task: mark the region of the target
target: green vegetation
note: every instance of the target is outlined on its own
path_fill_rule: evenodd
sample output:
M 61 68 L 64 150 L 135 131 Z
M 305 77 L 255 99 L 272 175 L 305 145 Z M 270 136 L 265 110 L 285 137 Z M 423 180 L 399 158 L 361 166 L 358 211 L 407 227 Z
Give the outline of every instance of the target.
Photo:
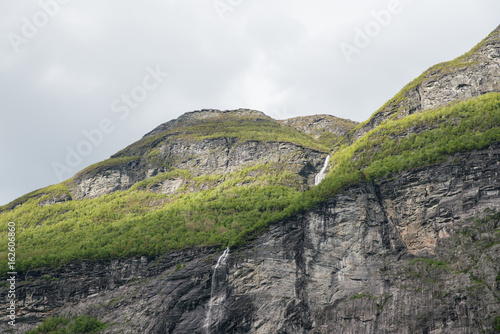
M 187 266 L 188 265 L 184 264 L 177 263 L 175 267 L 175 272 L 177 272 L 181 270 Z
M 15 208 L 15 207 L 33 199 L 37 200 L 39 202 L 53 198 L 64 197 L 71 197 L 70 191 L 67 186 L 67 181 L 62 183 L 58 184 L 39 189 L 22 196 L 11 202 L 3 206 L 0 206 L 0 213 L 4 211 L 11 210 Z
M 447 263 L 443 262 L 444 261 L 435 260 L 427 258 L 418 258 L 420 259 L 416 259 L 409 261 L 414 264 L 421 262 L 425 263 L 426 264 L 431 268 L 437 268 L 448 269 L 448 267 Z
M 408 116 L 403 119 L 387 121 L 368 133 L 352 145 L 341 150 L 332 157 L 332 163 L 336 164 L 334 170 L 336 174 L 352 173 L 356 171 L 362 171 L 368 179 L 372 179 L 409 169 L 443 161 L 450 155 L 459 152 L 472 151 L 486 148 L 492 143 L 500 141 L 500 94 L 492 93 L 469 101 L 442 108 Z
M 326 147 L 332 147 L 336 144 L 340 142 L 342 139 L 342 137 L 340 137 L 330 132 L 325 131 L 323 132 L 322 132 L 317 141 Z
M 73 331 L 76 333 L 96 333 L 105 328 L 106 327 L 104 323 L 102 323 L 96 319 L 91 316 L 80 316 L 75 319 L 75 321 L 73 325 Z
M 59 266 L 69 262 L 85 259 L 103 259 L 145 255 L 157 255 L 170 250 L 207 245 L 226 247 L 241 245 L 265 230 L 269 225 L 311 208 L 349 186 L 374 180 L 392 174 L 442 161 L 454 153 L 487 148 L 490 144 L 500 141 L 500 95 L 492 93 L 473 100 L 407 117 L 400 120 L 390 120 L 371 131 L 351 146 L 341 148 L 331 157 L 332 170 L 320 185 L 306 191 L 301 191 L 300 177 L 279 165 L 256 165 L 227 175 L 210 175 L 193 178 L 187 171 L 172 170 L 137 184 L 127 191 L 120 191 L 97 198 L 39 206 L 40 198 L 34 195 L 27 196 L 23 204 L 0 214 L 0 240 L 7 240 L 6 225 L 10 220 L 17 223 L 17 271 L 46 266 Z M 160 181 L 174 178 L 185 178 L 191 188 L 208 189 L 194 193 L 185 188 L 170 196 L 154 193 L 148 190 Z M 196 125 L 199 137 L 230 135 L 234 133 L 221 125 L 216 135 L 202 125 Z M 0 246 L 1 271 L 6 272 L 6 242 Z M 257 125 L 250 129 L 245 140 L 253 136 L 269 139 L 273 134 L 257 134 Z M 68 192 L 64 184 L 53 187 L 59 191 Z M 244 125 L 230 123 L 229 129 L 234 129 Z M 266 132 L 274 124 L 260 130 Z
M 91 176 L 96 174 L 103 170 L 108 169 L 111 167 L 123 165 L 139 159 L 139 156 L 131 156 L 127 157 L 121 157 L 111 158 L 95 164 L 89 166 L 78 173 L 72 179 L 77 179 L 86 176 Z
M 285 120 L 279 121 L 282 125 L 294 128 L 311 136 L 324 146 L 331 148 L 340 141 L 343 137 L 342 133 L 346 134 L 347 133 L 358 125 L 358 123 L 351 120 L 341 118 L 329 115 L 316 115 L 312 116 L 297 117 Z M 327 128 L 335 128 L 337 134 L 330 132 Z
M 64 334 L 87 333 L 98 333 L 102 330 L 106 328 L 105 324 L 90 316 L 80 316 L 73 320 L 69 318 L 65 317 L 56 317 L 50 316 L 44 320 L 40 326 L 33 330 L 26 332 L 26 334 Z
M 493 322 L 493 327 L 494 331 L 500 333 L 500 315 L 499 315 L 497 316 L 496 316 Z
M 164 181 L 168 180 L 172 180 L 178 178 L 188 179 L 192 178 L 191 173 L 186 170 L 175 169 L 171 171 L 159 174 L 155 176 L 136 183 L 132 186 L 131 190 L 150 190 L 154 186 Z
M 382 312 L 386 304 L 393 296 L 392 294 L 388 293 L 385 294 L 381 296 L 382 298 L 380 302 L 378 303 L 377 304 L 377 310 L 380 312 Z
M 180 139 L 185 140 L 193 140 L 197 141 L 209 138 L 234 138 L 241 142 L 250 141 L 273 141 L 288 142 L 325 152 L 329 150 L 330 146 L 325 146 L 311 137 L 291 127 L 279 125 L 280 123 L 264 116 L 236 116 L 228 114 L 222 114 L 219 116 L 190 122 L 185 126 L 144 138 L 116 154 L 115 156 L 134 156 L 148 154 L 155 154 L 157 151 L 151 149 L 156 147 L 166 140 Z
M 63 317 L 52 317 L 52 316 L 47 318 L 34 330 L 29 331 L 25 334 L 51 333 L 67 333 L 67 326 L 70 322 L 70 319 Z
M 325 147 L 315 141 L 310 137 L 290 127 L 285 127 L 274 121 L 263 122 L 258 119 L 244 119 L 225 116 L 224 118 L 213 120 L 189 127 L 185 129 L 188 134 L 182 135 L 179 138 L 188 137 L 195 138 L 198 140 L 209 138 L 238 138 L 240 142 L 251 141 L 278 141 L 294 143 L 322 151 L 328 151 L 328 147 Z
M 128 191 L 117 192 L 97 198 L 66 202 L 48 206 L 40 207 L 37 200 L 33 199 L 11 211 L 6 212 L 1 216 L 3 225 L 15 220 L 18 231 L 16 238 L 18 256 L 16 264 L 18 270 L 44 266 L 59 266 L 74 260 L 117 258 L 142 255 L 157 255 L 169 250 L 204 245 L 221 245 L 241 243 L 245 237 L 261 232 L 270 222 L 282 219 L 300 194 L 297 188 L 299 184 L 290 184 L 294 180 L 299 180 L 297 175 L 285 172 L 276 173 L 272 164 L 249 167 L 225 176 L 226 180 L 214 188 L 196 193 L 171 196 L 156 194 L 146 190 L 150 185 L 149 180 L 139 183 Z M 190 175 L 182 171 L 173 171 L 156 176 L 154 182 L 170 177 Z M 193 184 L 208 182 L 209 175 L 192 179 Z M 1 231 L 0 238 L 6 237 L 6 232 Z M 6 252 L 2 252 L 0 258 L 6 258 Z M 6 260 L 1 269 L 6 270 Z

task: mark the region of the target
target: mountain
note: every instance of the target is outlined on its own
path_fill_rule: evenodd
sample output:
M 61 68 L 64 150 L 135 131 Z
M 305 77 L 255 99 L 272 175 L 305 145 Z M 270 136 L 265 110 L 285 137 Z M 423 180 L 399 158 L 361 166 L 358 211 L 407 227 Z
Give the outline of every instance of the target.
M 361 124 L 350 134 L 349 139 L 355 140 L 385 121 L 391 119 L 401 119 L 411 114 L 438 108 L 454 102 L 466 100 L 490 92 L 500 92 L 500 73 L 498 67 L 500 55 L 500 25 L 487 37 L 467 53 L 451 61 L 438 64 L 433 66 L 407 85 L 367 120 Z
M 246 109 L 226 111 L 208 109 L 191 112 L 163 124 L 107 160 L 88 167 L 65 182 L 29 193 L 0 209 L 0 240 L 7 240 L 8 222 L 16 222 L 17 331 L 25 332 L 43 324 L 31 333 L 68 328 L 92 328 L 107 333 L 500 333 L 500 26 L 473 50 L 456 60 L 432 67 L 361 124 L 323 114 L 277 121 L 258 111 Z M 0 329 L 8 330 L 10 284 L 1 285 Z M 8 271 L 7 242 L 0 244 L 2 275 Z

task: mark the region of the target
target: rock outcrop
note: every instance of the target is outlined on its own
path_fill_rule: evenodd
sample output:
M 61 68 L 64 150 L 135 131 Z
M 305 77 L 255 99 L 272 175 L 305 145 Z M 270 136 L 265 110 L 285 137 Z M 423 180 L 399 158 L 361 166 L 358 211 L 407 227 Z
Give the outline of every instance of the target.
M 177 129 L 181 127 L 186 127 L 196 125 L 212 119 L 217 119 L 222 116 L 230 116 L 242 118 L 247 117 L 254 117 L 259 119 L 262 121 L 274 121 L 272 118 L 260 111 L 248 109 L 225 110 L 211 109 L 203 109 L 185 113 L 176 119 L 163 123 L 144 136 L 144 138 L 151 137 L 161 134 L 165 132 Z
M 318 139 L 325 134 L 332 134 L 339 138 L 341 138 L 348 134 L 359 123 L 351 120 L 339 118 L 331 115 L 314 115 L 310 116 L 296 117 L 278 121 L 282 124 L 290 126 L 300 131 L 310 135 Z
M 227 138 L 208 138 L 201 140 L 172 139 L 161 144 L 156 147 L 157 153 L 153 156 L 138 158 L 134 161 L 123 164 L 106 167 L 94 173 L 83 174 L 74 178 L 72 188 L 73 199 L 93 198 L 119 190 L 126 190 L 136 183 L 172 169 L 181 169 L 191 172 L 192 177 L 211 174 L 223 175 L 255 164 L 280 164 L 286 166 L 287 170 L 300 175 L 304 178 L 304 184 L 314 185 L 314 176 L 322 167 L 326 153 L 295 144 L 283 142 L 274 142 L 252 141 L 239 142 L 235 139 Z M 178 187 L 190 180 L 178 180 Z M 165 185 L 157 185 L 161 188 Z M 150 160 L 161 162 L 155 163 Z

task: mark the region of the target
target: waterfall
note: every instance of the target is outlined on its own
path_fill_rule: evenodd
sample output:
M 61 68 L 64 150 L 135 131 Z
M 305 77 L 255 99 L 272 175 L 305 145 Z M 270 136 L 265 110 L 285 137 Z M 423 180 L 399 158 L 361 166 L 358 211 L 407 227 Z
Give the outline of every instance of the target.
M 326 169 L 327 169 L 330 158 L 330 155 L 328 155 L 324 163 L 323 167 L 320 171 L 315 177 L 315 186 L 316 186 L 325 178 L 326 174 Z
M 225 265 L 229 254 L 229 248 L 227 248 L 220 257 L 219 257 L 214 269 L 212 276 L 211 287 L 211 292 L 208 309 L 205 320 L 204 327 L 206 329 L 206 333 L 210 334 L 210 329 L 212 325 L 214 316 L 213 313 L 213 308 L 216 307 L 215 322 L 219 322 L 221 316 L 220 311 L 220 307 L 223 303 L 226 297 L 225 292 L 221 294 L 218 290 L 217 277 L 217 271 L 219 267 Z

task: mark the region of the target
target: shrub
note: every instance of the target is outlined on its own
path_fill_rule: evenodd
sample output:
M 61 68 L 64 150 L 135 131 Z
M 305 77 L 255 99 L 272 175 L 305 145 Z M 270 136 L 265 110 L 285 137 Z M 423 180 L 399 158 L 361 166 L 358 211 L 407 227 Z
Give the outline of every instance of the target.
M 105 324 L 99 321 L 91 316 L 80 316 L 76 318 L 74 323 L 72 327 L 75 334 L 76 333 L 96 333 L 105 328 Z
M 82 315 L 73 320 L 69 318 L 65 317 L 57 317 L 51 316 L 45 319 L 36 329 L 26 332 L 26 334 L 64 334 L 87 333 L 98 333 L 102 330 L 106 328 L 106 325 L 95 318 L 91 316 L 84 316 Z

